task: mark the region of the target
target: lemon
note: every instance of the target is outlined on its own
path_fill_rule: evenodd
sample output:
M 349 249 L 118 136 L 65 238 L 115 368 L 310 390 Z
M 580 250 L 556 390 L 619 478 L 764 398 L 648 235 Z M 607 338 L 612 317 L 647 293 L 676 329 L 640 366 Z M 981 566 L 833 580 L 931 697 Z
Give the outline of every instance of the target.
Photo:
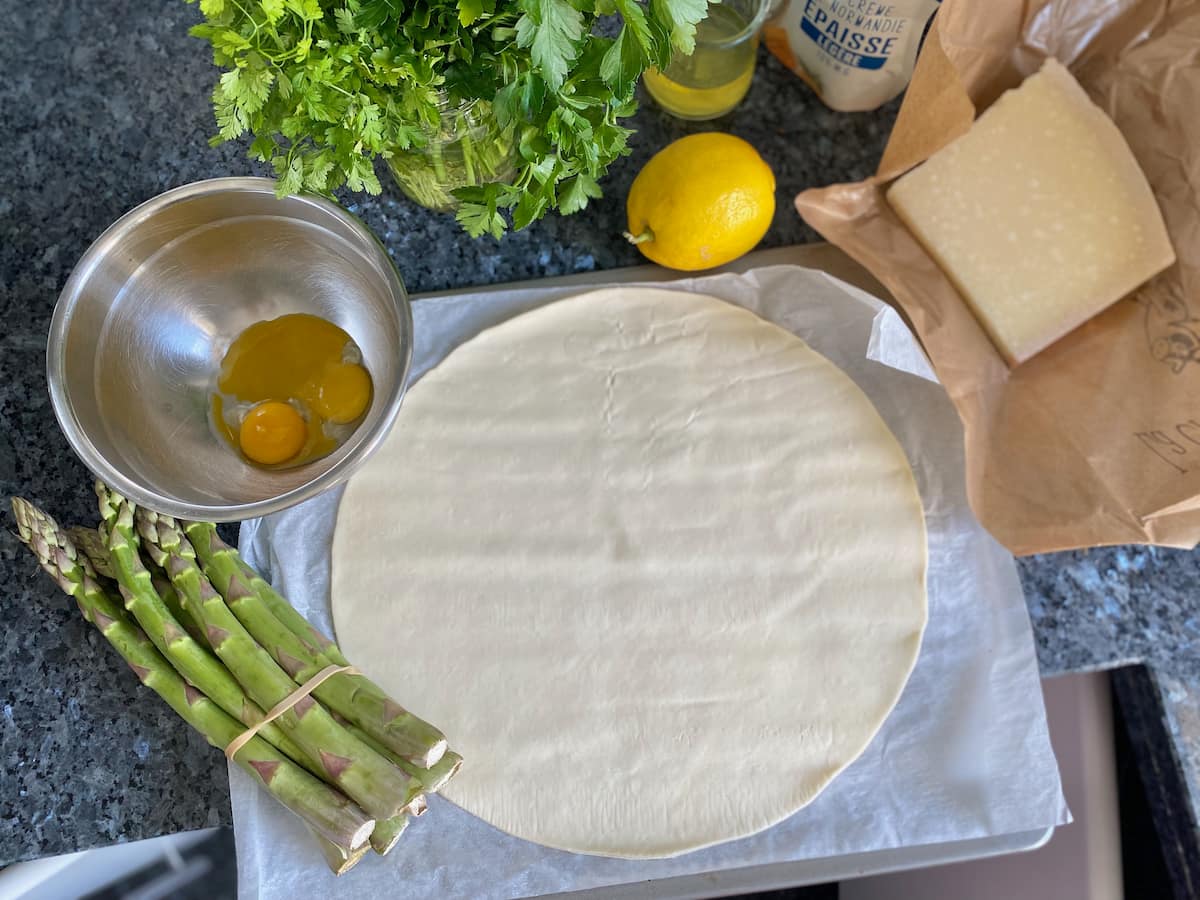
M 704 133 L 687 136 L 672 143 L 651 158 L 634 180 L 627 199 L 628 237 L 648 259 L 673 269 L 692 271 L 718 266 L 742 256 L 758 244 L 770 226 L 775 208 L 775 175 L 751 144 L 730 134 Z

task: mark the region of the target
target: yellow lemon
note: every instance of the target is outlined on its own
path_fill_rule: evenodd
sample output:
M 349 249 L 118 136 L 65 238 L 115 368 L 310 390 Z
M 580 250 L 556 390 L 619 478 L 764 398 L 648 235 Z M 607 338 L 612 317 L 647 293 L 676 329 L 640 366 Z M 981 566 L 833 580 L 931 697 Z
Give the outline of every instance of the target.
M 628 237 L 648 259 L 675 270 L 694 271 L 718 266 L 738 258 L 755 247 L 770 227 L 775 208 L 775 175 L 751 144 L 737 137 L 719 132 L 690 135 L 674 142 L 652 157 L 634 180 L 627 199 Z

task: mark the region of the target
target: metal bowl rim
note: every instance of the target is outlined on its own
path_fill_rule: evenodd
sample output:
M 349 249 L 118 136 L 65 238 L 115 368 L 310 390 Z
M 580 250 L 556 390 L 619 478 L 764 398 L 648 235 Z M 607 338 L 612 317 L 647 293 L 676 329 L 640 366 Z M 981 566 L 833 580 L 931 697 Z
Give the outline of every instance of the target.
M 308 482 L 276 496 L 262 500 L 235 504 L 189 504 L 154 492 L 129 479 L 108 462 L 82 428 L 65 387 L 65 349 L 67 328 L 81 288 L 97 263 L 105 256 L 114 242 L 133 225 L 171 205 L 203 195 L 226 192 L 276 194 L 273 179 L 246 176 L 213 178 L 186 184 L 150 198 L 123 214 L 95 239 L 77 263 L 59 295 L 52 316 L 47 345 L 47 378 L 51 404 L 56 420 L 72 448 L 92 473 L 131 501 L 162 513 L 186 519 L 222 522 L 240 521 L 277 512 L 307 500 L 344 481 L 378 449 L 397 417 L 406 391 L 413 351 L 413 322 L 410 302 L 399 271 L 378 238 L 362 222 L 341 207 L 322 197 L 305 193 L 289 196 L 289 200 L 306 203 L 340 220 L 374 247 L 398 314 L 402 333 L 409 337 L 400 348 L 399 369 L 395 386 L 379 419 L 365 435 L 357 439 L 352 452 Z

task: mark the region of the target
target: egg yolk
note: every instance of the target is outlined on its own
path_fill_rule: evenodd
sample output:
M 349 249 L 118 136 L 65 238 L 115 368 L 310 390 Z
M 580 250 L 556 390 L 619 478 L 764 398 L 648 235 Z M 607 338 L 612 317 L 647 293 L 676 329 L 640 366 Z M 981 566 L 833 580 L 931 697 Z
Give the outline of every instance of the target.
M 241 424 L 239 435 L 239 444 L 244 454 L 253 461 L 265 465 L 272 465 L 286 462 L 301 452 L 307 440 L 307 427 L 301 414 L 289 404 L 275 401 L 259 403 L 247 413 Z
M 215 431 L 232 445 L 241 449 L 244 459 L 264 465 L 302 465 L 333 452 L 351 434 L 371 403 L 372 383 L 369 371 L 361 363 L 361 352 L 348 333 L 335 324 L 312 314 L 298 313 L 253 323 L 235 338 L 224 355 L 210 399 L 210 421 Z
M 321 417 L 338 424 L 348 424 L 361 416 L 369 403 L 371 394 L 371 380 L 363 366 L 351 363 L 337 363 L 326 367 L 322 372 L 314 393 L 312 404 Z

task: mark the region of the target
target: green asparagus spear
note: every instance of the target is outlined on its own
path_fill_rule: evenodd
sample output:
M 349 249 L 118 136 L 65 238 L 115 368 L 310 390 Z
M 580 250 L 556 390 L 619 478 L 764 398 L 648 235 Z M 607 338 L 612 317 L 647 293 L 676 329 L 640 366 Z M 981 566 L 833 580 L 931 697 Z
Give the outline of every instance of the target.
M 67 530 L 67 536 L 83 554 L 100 576 L 116 581 L 117 575 L 108 556 L 105 540 L 98 530 L 75 526 Z M 195 621 L 183 608 L 180 599 L 160 566 L 146 565 L 151 573 L 152 584 L 177 622 L 185 628 L 191 636 L 203 645 L 204 641 L 202 634 Z
M 385 756 L 411 776 L 419 780 L 427 793 L 437 793 L 458 771 L 462 767 L 463 757 L 452 750 L 448 750 L 437 763 L 428 768 L 419 767 L 404 759 L 396 756 L 375 742 L 372 737 L 353 724 L 335 715 L 347 730 Z
M 462 756 L 451 750 L 446 753 L 437 763 L 427 769 L 418 769 L 414 767 L 413 771 L 405 770 L 418 779 L 428 793 L 437 793 L 461 768 L 463 761 Z
M 144 541 L 138 542 L 135 536 L 143 557 L 143 562 L 150 573 L 152 586 L 162 599 L 170 612 L 197 642 L 210 650 L 202 621 L 195 611 L 188 608 L 176 590 L 165 570 L 165 554 L 155 545 Z M 134 508 L 135 527 L 142 510 Z
M 329 664 L 349 665 L 337 646 L 309 623 L 231 548 L 220 539 L 211 523 L 187 523 L 185 530 L 200 563 L 218 591 L 225 595 L 237 616 L 257 639 L 299 683 Z M 340 689 L 339 699 L 321 697 L 324 702 L 351 721 L 393 755 L 426 769 L 438 762 L 447 749 L 446 739 L 437 729 L 401 707 L 369 679 L 359 675 L 342 674 L 330 679 L 330 693 Z
M 116 582 L 117 576 L 108 555 L 104 539 L 96 529 L 75 526 L 65 530 L 68 538 L 100 577 Z M 204 640 L 202 634 L 191 617 L 183 609 L 179 597 L 163 572 L 153 566 L 147 565 L 151 572 L 152 584 L 177 622 L 183 626 L 193 638 L 203 644 Z
M 341 727 L 312 696 L 305 696 L 276 720 L 286 733 L 308 754 L 323 761 L 326 777 L 370 813 L 380 818 L 389 818 L 399 813 L 421 790 L 419 783 Z M 192 559 L 173 552 L 166 560 L 166 569 L 185 604 L 202 620 L 210 646 L 252 699 L 264 706 L 274 706 L 291 696 L 297 685 L 251 637 Z M 125 521 L 128 505 L 120 509 L 118 527 Z
M 342 723 L 352 733 L 420 781 L 427 792 L 434 793 L 456 773 L 462 764 L 462 756 L 452 751 L 447 751 L 439 762 L 429 769 L 422 769 L 405 760 L 395 757 L 374 743 L 368 736 L 355 726 L 338 718 Z M 397 826 L 395 819 L 385 819 L 377 822 L 371 838 L 371 844 L 381 856 L 385 854 L 394 846 L 400 832 L 392 833 Z M 419 795 L 412 802 L 401 817 L 419 817 L 428 810 L 428 802 L 425 795 Z
M 369 839 L 370 846 L 380 855 L 386 855 L 394 847 L 409 824 L 409 818 L 406 814 L 378 822 Z
M 98 530 L 76 526 L 67 529 L 66 535 L 101 577 L 116 581 L 117 575 L 111 564 L 104 541 Z M 184 611 L 178 596 L 162 569 L 147 565 L 151 572 L 152 584 L 175 619 L 187 630 L 190 635 L 203 645 L 204 639 L 193 618 Z
M 365 844 L 360 847 L 348 852 L 338 845 L 325 839 L 310 828 L 310 830 L 320 849 L 323 857 L 333 875 L 339 876 L 350 870 L 354 866 L 361 861 L 371 847 L 371 844 Z
M 167 608 L 179 624 L 199 643 L 206 646 L 206 639 L 195 618 L 184 607 L 182 600 L 164 572 L 160 571 L 156 568 L 151 569 L 151 583 L 154 590 L 159 594 Z
M 12 503 L 20 537 L 64 591 L 75 598 L 84 617 L 96 627 L 129 664 L 140 680 L 216 747 L 225 747 L 245 728 L 221 710 L 210 698 L 183 680 L 140 629 L 128 620 L 122 607 L 100 585 L 95 571 L 50 517 L 18 497 Z M 327 844 L 348 855 L 367 845 L 367 836 L 377 824 L 342 795 L 308 774 L 261 738 L 254 737 L 238 750 L 233 760 L 311 828 Z
M 247 726 L 261 722 L 264 716 L 262 709 L 251 701 L 237 681 L 217 658 L 183 629 L 153 588 L 151 575 L 142 562 L 132 541 L 132 510 L 126 502 L 109 493 L 102 483 L 96 482 L 101 514 L 105 519 L 109 562 L 118 582 L 126 607 L 158 649 L 185 679 L 198 686 L 223 710 Z M 308 754 L 275 723 L 269 723 L 260 729 L 259 734 L 293 760 L 306 766 L 313 774 L 323 778 L 325 770 L 318 757 Z
M 104 541 L 98 530 L 76 526 L 66 529 L 67 537 L 92 567 L 99 576 L 115 581 L 116 575 L 109 561 Z
M 420 817 L 428 810 L 428 801 L 426 795 L 422 794 L 416 797 L 405 809 L 405 813 L 413 817 Z M 377 825 L 386 825 L 387 819 Z
M 445 739 L 440 732 L 403 710 L 364 677 L 343 673 L 329 678 L 313 693 L 327 708 L 354 724 L 373 739 L 371 745 L 387 749 L 388 756 L 422 761 L 440 757 L 445 751 Z M 249 586 L 249 581 L 228 548 L 215 550 L 210 540 L 210 564 L 204 568 L 213 585 L 224 597 L 230 609 L 250 634 L 298 684 L 302 684 L 328 666 L 335 663 L 312 644 L 303 640 L 281 623 Z M 168 553 L 179 552 L 186 556 L 193 553 L 192 546 L 172 518 L 139 509 L 137 523 L 145 547 L 165 558 Z
M 241 571 L 235 569 L 222 592 L 228 606 L 250 633 L 293 678 L 300 685 L 330 663 L 322 657 L 315 657 L 315 663 L 304 668 L 299 660 L 316 651 L 283 626 L 245 585 Z M 394 755 L 338 713 L 353 706 L 353 684 L 341 675 L 327 679 L 312 694 L 330 708 L 331 715 L 355 736 L 420 782 L 427 791 L 431 779 L 440 787 L 457 768 L 451 760 L 434 774 Z M 169 565 L 172 553 L 194 560 L 194 551 L 172 518 L 139 508 L 135 517 L 143 548 L 158 565 Z M 391 849 L 399 838 L 408 817 L 406 812 L 377 822 L 371 843 L 373 847 Z M 417 796 L 410 802 L 407 812 L 417 816 L 428 808 L 423 796 Z

